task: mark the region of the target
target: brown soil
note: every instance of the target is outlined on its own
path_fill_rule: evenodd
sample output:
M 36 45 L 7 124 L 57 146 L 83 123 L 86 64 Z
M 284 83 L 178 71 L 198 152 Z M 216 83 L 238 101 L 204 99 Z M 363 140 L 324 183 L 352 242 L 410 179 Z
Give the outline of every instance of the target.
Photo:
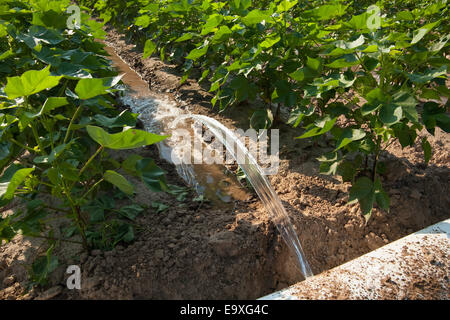
M 37 289 L 25 294 L 26 274 L 23 265 L 29 265 L 37 244 L 27 239 L 17 238 L 9 244 L 0 246 L 0 299 L 65 298 L 74 299 L 253 299 L 283 288 L 302 279 L 286 246 L 283 242 L 256 195 L 251 196 L 245 201 L 236 201 L 230 209 L 218 208 L 207 203 L 193 202 L 194 192 L 182 203 L 178 203 L 169 195 L 151 193 L 141 185 L 136 201 L 148 204 L 155 200 L 170 204 L 169 209 L 157 215 L 152 208 L 137 222 L 147 227 L 146 231 L 139 233 L 135 242 L 127 247 L 117 247 L 113 251 L 82 254 L 72 247 L 57 273 L 51 277 L 50 291 Z M 413 148 L 402 149 L 399 145 L 393 144 L 383 156 L 389 167 L 383 182 L 385 189 L 391 196 L 391 209 L 389 213 L 375 209 L 367 225 L 356 204 L 347 204 L 349 185 L 334 178 L 318 174 L 318 164 L 315 158 L 328 148 L 326 140 L 313 147 L 308 141 L 293 140 L 300 132 L 284 125 L 280 130 L 281 163 L 279 173 L 269 178 L 293 220 L 306 255 L 315 274 L 325 271 L 429 225 L 449 217 L 450 198 L 449 194 L 450 176 L 449 162 L 450 135 L 439 131 L 436 138 L 428 135 L 434 154 L 428 166 L 424 165 L 420 144 Z M 192 113 L 208 115 L 215 118 L 230 128 L 248 128 L 247 119 L 238 106 L 220 114 L 211 109 L 209 92 L 191 79 L 179 85 L 181 73 L 174 67 L 154 58 L 143 60 L 140 52 L 113 30 L 109 30 L 107 43 L 113 43 L 117 53 L 145 80 L 156 97 L 167 96 Z M 67 276 L 63 271 L 71 264 L 80 264 L 82 272 L 82 291 L 70 291 L 64 286 Z M 173 166 L 159 159 L 158 164 L 168 172 L 167 176 L 172 184 L 183 185 Z M 142 150 L 145 156 L 158 158 L 156 148 Z

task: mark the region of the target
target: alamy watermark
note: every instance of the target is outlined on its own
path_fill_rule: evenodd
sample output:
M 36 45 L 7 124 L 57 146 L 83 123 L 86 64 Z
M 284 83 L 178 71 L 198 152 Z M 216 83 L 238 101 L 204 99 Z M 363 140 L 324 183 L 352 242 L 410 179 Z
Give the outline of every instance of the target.
M 76 5 L 69 5 L 71 6 L 67 7 L 66 12 L 67 13 L 71 14 L 66 21 L 67 28 L 72 30 L 75 29 L 80 28 L 81 24 L 81 8 Z
M 70 290 L 76 289 L 79 290 L 81 289 L 81 270 L 79 266 L 75 265 L 69 265 L 65 273 L 70 274 L 66 282 L 67 288 Z
M 372 30 L 372 31 L 380 28 L 381 26 L 381 17 L 380 12 L 381 12 L 380 8 L 376 5 L 372 5 L 367 8 L 366 12 L 370 15 L 367 20 L 366 24 L 368 29 Z

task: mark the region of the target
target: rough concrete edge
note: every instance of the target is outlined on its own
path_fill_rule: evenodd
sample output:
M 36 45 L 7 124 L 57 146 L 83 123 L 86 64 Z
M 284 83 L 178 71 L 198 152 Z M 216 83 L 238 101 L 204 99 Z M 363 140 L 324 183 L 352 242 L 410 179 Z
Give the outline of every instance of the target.
M 257 300 L 279 300 L 320 299 L 338 299 L 342 296 L 346 299 L 382 299 L 387 296 L 386 289 L 381 280 L 388 279 L 397 285 L 399 290 L 389 297 L 401 298 L 409 284 L 408 279 L 412 280 L 415 277 L 437 277 L 438 273 L 432 267 L 425 264 L 419 268 L 411 266 L 410 256 L 416 259 L 424 260 L 423 250 L 430 252 L 442 250 L 447 258 L 450 253 L 450 218 L 416 232 L 330 270 L 293 285 L 287 288 L 262 297 Z M 315 293 L 310 297 L 304 296 L 307 291 Z M 448 258 L 441 262 L 448 267 Z M 448 292 L 446 297 L 439 296 L 435 298 L 448 298 Z M 407 255 L 403 254 L 406 249 Z M 334 282 L 332 286 L 330 280 Z M 444 282 L 443 286 L 447 287 Z

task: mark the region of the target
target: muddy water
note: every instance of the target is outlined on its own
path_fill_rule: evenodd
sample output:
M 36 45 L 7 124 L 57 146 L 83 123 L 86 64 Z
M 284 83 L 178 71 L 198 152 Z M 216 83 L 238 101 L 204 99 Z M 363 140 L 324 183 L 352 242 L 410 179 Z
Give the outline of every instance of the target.
M 109 58 L 120 74 L 124 74 L 122 78 L 123 83 L 129 88 L 122 99 L 124 103 L 130 107 L 132 112 L 139 113 L 139 118 L 143 123 L 146 130 L 154 133 L 171 135 L 171 132 L 175 129 L 183 129 L 189 131 L 192 137 L 194 136 L 193 129 L 185 123 L 179 123 L 175 128 L 171 125 L 175 118 L 185 113 L 167 98 L 163 100 L 156 98 L 149 89 L 148 84 L 117 55 L 112 47 L 106 45 L 105 50 L 109 53 Z M 229 208 L 233 208 L 235 199 L 242 201 L 250 198 L 250 194 L 224 166 L 215 164 L 196 164 L 188 165 L 182 164 L 177 166 L 177 171 L 190 187 L 194 188 L 198 193 L 218 207 Z M 158 145 L 161 157 L 172 163 L 172 153 L 176 143 L 173 139 L 169 138 Z

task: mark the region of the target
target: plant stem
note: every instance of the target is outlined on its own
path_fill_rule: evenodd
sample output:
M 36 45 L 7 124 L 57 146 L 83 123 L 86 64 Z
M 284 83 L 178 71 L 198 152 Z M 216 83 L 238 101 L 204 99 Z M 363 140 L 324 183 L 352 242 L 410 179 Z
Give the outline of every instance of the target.
M 376 175 L 377 171 L 377 164 L 379 156 L 381 143 L 381 137 L 380 135 L 377 139 L 377 145 L 376 149 L 374 162 L 373 165 L 372 177 L 372 181 L 375 182 Z
M 20 147 L 27 150 L 31 152 L 36 152 L 35 150 L 29 147 L 24 145 L 18 141 L 13 138 L 10 138 L 11 141 Z
M 63 212 L 70 213 L 70 211 L 64 209 L 58 208 L 53 207 L 48 205 L 44 205 L 44 208 L 47 208 L 55 211 L 59 211 Z
M 41 184 L 47 186 L 51 188 L 54 188 L 55 186 L 45 182 L 41 181 L 38 182 Z
M 62 96 L 62 95 L 65 91 L 66 88 L 69 81 L 70 80 L 66 79 L 63 85 L 59 91 L 57 96 L 59 97 Z
M 79 209 L 79 208 L 72 199 L 70 195 L 70 193 L 63 180 L 62 187 L 63 185 L 64 192 L 68 200 L 73 213 L 75 217 L 75 221 L 76 223 L 83 240 L 83 246 L 86 251 L 90 250 L 87 243 L 87 239 L 84 230 L 84 221 L 81 216 Z
M 76 110 L 71 120 L 67 129 L 66 135 L 63 142 L 65 144 L 67 141 L 69 137 L 70 132 L 72 128 L 73 124 L 76 119 L 80 114 L 82 110 L 82 104 L 80 104 L 80 105 Z
M 103 146 L 100 146 L 97 150 L 86 163 L 81 169 L 79 173 L 80 177 L 82 173 L 86 170 L 89 165 L 98 154 L 103 150 Z
M 369 71 L 364 64 L 359 54 L 356 52 L 356 56 L 358 60 L 359 61 L 362 68 L 368 73 L 370 73 Z
M 81 198 L 80 201 L 85 199 L 89 193 L 93 191 L 100 183 L 104 181 L 104 179 L 102 178 L 93 185 Z
M 30 128 L 31 127 L 33 135 L 40 150 L 40 154 L 41 152 L 44 156 L 45 155 L 45 151 L 41 142 L 35 125 L 34 124 L 32 120 L 29 124 Z M 25 97 L 24 104 L 25 104 L 25 108 L 28 109 L 30 108 L 28 100 L 28 97 Z
M 382 150 L 383 152 L 385 150 L 397 140 L 393 139 L 388 143 L 386 145 Z
M 48 132 L 49 130 L 50 141 L 52 151 L 54 148 L 53 133 L 52 126 L 50 126 Z M 43 113 L 42 118 L 45 120 L 43 121 L 47 121 L 47 119 L 45 115 Z
M 38 144 L 40 152 L 41 153 L 44 155 L 45 155 L 45 151 L 43 146 L 41 142 L 36 128 L 34 124 L 31 121 L 30 125 L 31 129 L 37 144 Z

